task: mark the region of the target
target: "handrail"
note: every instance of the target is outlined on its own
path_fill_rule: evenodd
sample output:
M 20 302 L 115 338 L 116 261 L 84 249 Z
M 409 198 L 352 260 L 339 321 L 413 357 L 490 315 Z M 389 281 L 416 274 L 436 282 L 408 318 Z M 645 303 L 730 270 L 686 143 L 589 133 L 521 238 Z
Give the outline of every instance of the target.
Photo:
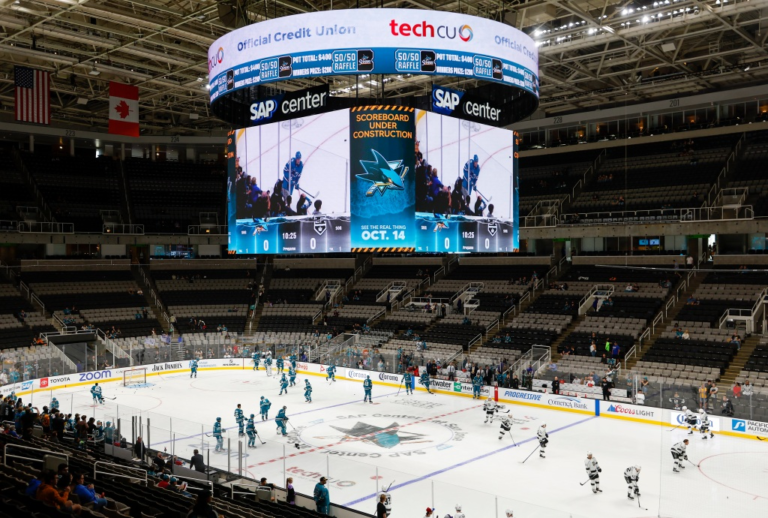
M 367 320 L 366 323 L 369 324 L 381 316 L 386 314 L 386 309 L 382 309 L 382 310 L 378 312 Z
M 8 458 L 14 458 L 34 462 L 45 463 L 44 459 L 40 459 L 20 456 L 11 454 L 8 453 L 8 448 L 16 448 L 33 451 L 38 453 L 42 453 L 65 458 L 68 465 L 69 463 L 70 454 L 48 450 L 42 450 L 39 448 L 35 448 L 16 444 L 6 443 L 3 452 L 3 465 L 8 466 Z
M 433 275 L 433 281 L 436 283 L 438 280 L 438 275 L 442 276 L 441 277 L 445 275 L 445 267 L 441 267 L 436 270 L 435 271 Z
M 506 322 L 506 320 L 507 316 L 511 313 L 513 313 L 513 317 L 516 312 L 516 307 L 514 304 L 502 313 L 502 321 Z
M 37 304 L 42 310 L 43 313 L 45 313 L 45 305 L 39 298 L 35 293 L 31 292 L 30 295 L 30 300 L 33 304 Z
M 522 305 L 524 301 L 531 298 L 531 292 L 529 291 L 522 295 L 518 303 L 522 310 Z
M 636 356 L 637 352 L 637 347 L 638 346 L 634 345 L 630 349 L 625 355 L 624 360 L 624 367 L 626 370 L 629 361 L 631 357 Z
M 651 330 L 648 326 L 639 338 L 639 343 L 642 345 L 644 339 L 650 339 L 651 334 Z
M 144 469 L 130 467 L 101 461 L 95 461 L 93 467 L 94 465 L 93 479 L 97 481 L 97 474 L 101 474 L 119 478 L 137 479 L 142 480 L 146 486 L 148 479 L 147 473 Z M 111 466 L 124 470 L 134 472 L 138 472 L 140 476 L 134 476 L 103 471 L 98 471 L 98 465 Z
M 655 327 L 660 323 L 664 321 L 664 312 L 660 311 L 659 313 L 654 319 L 651 327 L 652 333 L 655 333 Z
M 482 341 L 482 334 L 477 334 L 468 344 L 468 348 L 470 348 L 476 343 L 479 341 Z
M 486 336 L 492 329 L 496 328 L 498 330 L 500 322 L 498 318 L 486 326 Z

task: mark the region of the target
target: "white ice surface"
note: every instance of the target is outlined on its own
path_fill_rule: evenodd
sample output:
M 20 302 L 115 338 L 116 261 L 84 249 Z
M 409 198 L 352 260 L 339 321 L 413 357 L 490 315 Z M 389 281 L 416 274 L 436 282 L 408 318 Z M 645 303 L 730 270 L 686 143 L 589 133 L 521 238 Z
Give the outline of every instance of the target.
M 152 383 L 146 388 L 125 388 L 116 383 L 103 384 L 107 404 L 94 407 L 87 387 L 54 391 L 64 411 L 84 412 L 103 420 L 121 420 L 123 435 L 131 436 L 131 415 L 141 415 L 143 427 L 150 420 L 149 442 L 152 448 L 164 447 L 187 459 L 194 448 L 210 449 L 211 465 L 227 468 L 227 455 L 213 453 L 214 439 L 201 435 L 210 432 L 216 417 L 221 417 L 231 443 L 230 469 L 237 470 L 237 430 L 233 415 L 237 404 L 242 403 L 246 416 L 255 413 L 258 432 L 267 445 L 248 450 L 243 437 L 244 463 L 249 477 L 263 477 L 284 486 L 284 468 L 293 479 L 297 491 L 310 495 L 318 476 L 329 475 L 331 501 L 371 513 L 375 508 L 376 487 L 392 483 L 393 517 L 421 517 L 425 507 L 435 505 L 441 518 L 459 503 L 468 518 L 502 517 L 505 509 L 513 508 L 515 518 L 555 518 L 595 516 L 617 518 L 669 517 L 680 518 L 768 517 L 768 443 L 722 436 L 706 440 L 695 434 L 687 451 L 692 462 L 681 474 L 672 473 L 671 445 L 687 437 L 686 432 L 663 427 L 515 405 L 507 406 L 514 417 L 513 436 L 499 440 L 499 423 L 485 424 L 479 401 L 468 398 L 419 392 L 410 396 L 391 387 L 373 386 L 374 404 L 363 403 L 362 383 L 340 380 L 330 386 L 322 377 L 308 376 L 314 388 L 312 404 L 303 402 L 304 374 L 287 395 L 279 396 L 278 381 L 265 375 L 264 371 L 202 371 L 193 381 L 187 374 L 170 374 L 150 378 Z M 592 451 L 602 467 L 601 482 L 602 494 L 594 495 L 588 485 L 578 485 L 588 479 L 583 466 L 587 451 Z M 642 510 L 636 501 L 627 500 L 623 471 L 630 465 L 642 465 L 640 485 Z M 538 446 L 534 439 L 538 426 L 545 421 L 551 436 L 546 460 L 534 453 L 525 464 L 520 463 Z M 290 417 L 289 438 L 278 436 L 273 418 L 284 404 Z M 389 430 L 381 435 L 355 439 L 349 431 L 357 423 Z M 273 402 L 268 423 L 258 417 L 258 400 L 263 395 Z M 50 402 L 49 394 L 35 393 L 33 403 L 39 407 Z M 302 448 L 295 449 L 296 436 Z

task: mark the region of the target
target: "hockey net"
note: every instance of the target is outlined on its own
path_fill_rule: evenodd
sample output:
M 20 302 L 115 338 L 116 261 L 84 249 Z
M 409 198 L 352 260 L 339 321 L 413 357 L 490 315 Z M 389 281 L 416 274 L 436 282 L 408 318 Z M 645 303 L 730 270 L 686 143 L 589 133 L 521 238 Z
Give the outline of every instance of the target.
M 134 369 L 130 369 L 123 372 L 123 386 L 126 386 L 142 384 L 146 384 L 146 368 L 138 368 Z

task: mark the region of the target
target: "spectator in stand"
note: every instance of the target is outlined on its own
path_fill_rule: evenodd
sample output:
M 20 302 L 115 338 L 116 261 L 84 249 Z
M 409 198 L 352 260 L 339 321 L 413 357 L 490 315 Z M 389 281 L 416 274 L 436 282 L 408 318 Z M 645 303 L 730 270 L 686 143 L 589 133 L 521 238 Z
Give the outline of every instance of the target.
M 687 329 L 682 333 L 681 338 L 681 339 L 686 340 L 690 340 L 690 335 L 688 329 Z
M 600 385 L 602 390 L 603 396 L 603 400 L 606 401 L 610 401 L 610 396 L 612 385 L 612 383 L 607 380 L 607 378 L 603 377 Z
M 287 492 L 286 497 L 286 504 L 291 505 L 295 505 L 295 490 L 293 486 L 293 480 L 291 476 L 286 479 L 286 488 Z
M 556 375 L 552 383 L 552 390 L 553 394 L 559 394 L 560 392 L 560 381 Z
M 709 389 L 709 399 L 708 397 L 709 409 L 711 411 L 715 411 L 714 406 L 715 406 L 719 390 L 715 382 L 712 382 L 711 386 Z
M 199 472 L 205 472 L 206 467 L 205 466 L 204 459 L 197 449 L 195 449 L 192 457 L 190 461 L 190 466 L 195 470 Z
M 707 399 L 709 391 L 704 382 L 702 382 L 701 386 L 698 390 L 699 400 L 699 408 L 706 408 Z
M 133 451 L 134 457 L 143 460 L 146 455 L 146 448 L 143 442 L 141 437 L 137 437 L 136 443 L 134 445 Z
M 734 413 L 734 408 L 732 403 L 727 397 L 728 396 L 723 396 L 722 399 L 721 413 L 729 417 L 733 417 Z
M 85 479 L 84 474 L 80 473 L 74 475 L 73 479 L 74 485 L 73 493 L 78 496 L 81 504 L 86 505 L 93 503 L 93 509 L 96 511 L 101 511 L 108 503 L 104 493 L 97 494 L 92 483 L 85 486 Z
M 596 357 L 596 344 L 594 340 L 592 340 L 589 350 L 590 354 L 592 357 Z
M 327 481 L 326 477 L 321 477 L 319 482 L 316 485 L 314 489 L 313 496 L 316 506 L 317 512 L 322 515 L 328 515 L 330 510 L 330 501 L 329 492 L 326 486 Z
M 744 397 L 746 397 L 750 398 L 753 394 L 753 387 L 748 379 L 747 378 L 742 386 L 742 393 Z
M 692 306 L 696 306 L 700 305 L 700 302 L 692 295 L 690 295 L 687 300 L 686 303 L 686 305 Z
M 738 334 L 734 334 L 730 339 L 729 343 L 737 346 L 737 350 L 740 350 L 741 343 L 740 338 Z
M 166 462 L 161 452 L 158 451 L 156 456 L 153 460 L 153 464 L 155 467 L 155 471 L 159 473 L 162 473 L 166 467 Z
M 68 501 L 70 490 L 67 488 L 61 492 L 56 486 L 57 481 L 56 474 L 52 471 L 46 471 L 43 477 L 42 482 L 36 493 L 37 500 L 47 505 L 66 512 L 79 514 L 81 510 L 81 506 Z M 68 475 L 63 480 L 66 482 L 72 478 Z
M 212 506 L 213 496 L 211 492 L 207 490 L 198 493 L 196 502 L 187 515 L 187 518 L 224 518 L 223 515 L 217 513 Z
M 742 391 L 741 384 L 737 382 L 733 387 L 732 389 L 733 395 L 733 397 L 739 399 L 742 395 Z

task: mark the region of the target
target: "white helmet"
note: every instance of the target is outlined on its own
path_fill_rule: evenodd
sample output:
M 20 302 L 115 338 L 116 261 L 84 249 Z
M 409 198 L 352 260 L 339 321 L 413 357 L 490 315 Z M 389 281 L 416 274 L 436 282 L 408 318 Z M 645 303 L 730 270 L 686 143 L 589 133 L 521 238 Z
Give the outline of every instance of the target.
M 688 406 L 683 406 L 682 409 L 682 411 L 686 411 L 688 410 L 687 407 Z
M 508 508 L 505 512 L 507 517 L 510 518 L 514 517 L 513 516 L 513 511 L 509 509 Z
M 587 452 L 587 456 L 588 458 L 592 456 L 592 452 Z
M 543 428 L 546 428 L 547 424 L 546 426 L 546 423 L 542 423 L 540 426 Z
M 641 471 L 641 466 L 637 465 L 635 467 L 634 465 L 635 470 L 639 472 Z
M 460 504 L 456 504 L 455 508 L 457 512 L 458 511 L 461 511 L 462 508 Z
M 697 411 L 700 413 L 706 413 L 704 409 L 702 408 L 701 408 Z

